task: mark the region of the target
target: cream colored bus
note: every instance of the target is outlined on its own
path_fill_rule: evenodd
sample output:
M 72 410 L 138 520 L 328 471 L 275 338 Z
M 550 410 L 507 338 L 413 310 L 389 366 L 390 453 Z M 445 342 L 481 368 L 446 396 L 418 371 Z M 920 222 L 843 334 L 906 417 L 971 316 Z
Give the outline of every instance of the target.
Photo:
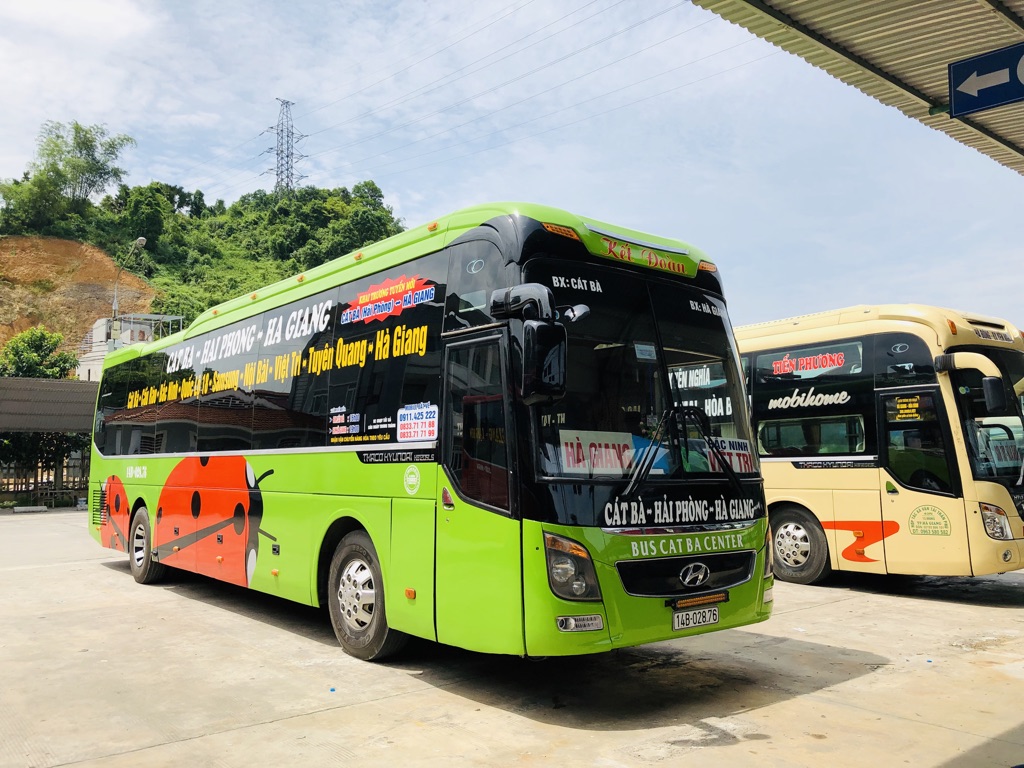
M 1024 389 L 1024 338 L 1019 330 L 1002 319 L 910 304 L 854 307 L 737 328 L 765 485 L 775 552 L 775 573 L 781 579 L 801 583 L 817 583 L 834 571 L 931 575 L 983 575 L 1024 568 L 1024 427 L 1021 420 Z

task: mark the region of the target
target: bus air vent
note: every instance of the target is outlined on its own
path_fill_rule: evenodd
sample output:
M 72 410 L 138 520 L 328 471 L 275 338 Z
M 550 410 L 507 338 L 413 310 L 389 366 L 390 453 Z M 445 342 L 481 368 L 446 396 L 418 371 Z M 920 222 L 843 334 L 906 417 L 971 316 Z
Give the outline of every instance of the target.
M 104 490 L 93 490 L 91 494 L 90 513 L 91 521 L 92 525 L 103 525 L 106 521 L 106 494 Z

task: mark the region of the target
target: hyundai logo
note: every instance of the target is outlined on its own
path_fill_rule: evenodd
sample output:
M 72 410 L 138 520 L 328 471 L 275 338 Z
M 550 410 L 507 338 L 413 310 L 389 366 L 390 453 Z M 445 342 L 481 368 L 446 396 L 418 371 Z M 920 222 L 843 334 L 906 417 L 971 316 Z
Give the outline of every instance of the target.
M 474 260 L 469 262 L 466 268 L 468 273 L 473 274 L 477 274 L 484 268 L 485 264 L 483 260 L 479 259 Z
M 907 352 L 909 349 L 909 345 L 905 343 L 899 343 L 892 346 L 892 352 L 896 354 L 901 354 Z
M 679 572 L 679 581 L 686 587 L 691 588 L 700 587 L 708 581 L 711 575 L 710 569 L 704 563 L 698 562 L 688 564 Z

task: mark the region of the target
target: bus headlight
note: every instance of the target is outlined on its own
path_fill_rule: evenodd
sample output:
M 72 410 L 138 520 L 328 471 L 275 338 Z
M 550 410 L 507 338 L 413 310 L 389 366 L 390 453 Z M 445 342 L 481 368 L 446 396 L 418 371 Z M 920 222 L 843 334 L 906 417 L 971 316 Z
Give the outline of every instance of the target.
M 577 574 L 577 569 L 571 557 L 564 555 L 556 555 L 549 560 L 549 570 L 551 578 L 554 582 L 560 585 L 564 585 L 570 583 Z
M 584 546 L 570 539 L 545 532 L 544 537 L 549 584 L 554 594 L 564 599 L 578 601 L 582 600 L 593 601 L 602 599 L 593 563 L 588 552 Z
M 1002 540 L 1012 540 L 1012 533 L 1007 516 L 1004 510 L 996 506 L 984 503 L 980 503 L 981 512 L 986 533 L 993 539 Z

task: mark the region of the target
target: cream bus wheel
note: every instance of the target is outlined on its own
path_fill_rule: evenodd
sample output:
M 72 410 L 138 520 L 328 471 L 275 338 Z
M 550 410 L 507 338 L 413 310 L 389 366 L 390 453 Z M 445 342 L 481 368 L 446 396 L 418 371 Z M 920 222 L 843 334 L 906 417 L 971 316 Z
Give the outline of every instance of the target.
M 816 518 L 806 510 L 788 505 L 772 513 L 771 518 L 775 559 L 774 568 L 775 575 L 782 580 L 802 584 L 815 584 L 831 575 L 831 568 L 827 540 Z
M 345 536 L 339 544 L 332 559 L 329 573 L 328 592 L 329 611 L 335 633 L 344 650 L 352 656 L 365 660 L 378 660 L 394 654 L 406 644 L 408 637 L 403 633 L 390 629 L 386 619 L 383 585 L 377 554 L 369 536 L 364 531 L 355 531 Z

